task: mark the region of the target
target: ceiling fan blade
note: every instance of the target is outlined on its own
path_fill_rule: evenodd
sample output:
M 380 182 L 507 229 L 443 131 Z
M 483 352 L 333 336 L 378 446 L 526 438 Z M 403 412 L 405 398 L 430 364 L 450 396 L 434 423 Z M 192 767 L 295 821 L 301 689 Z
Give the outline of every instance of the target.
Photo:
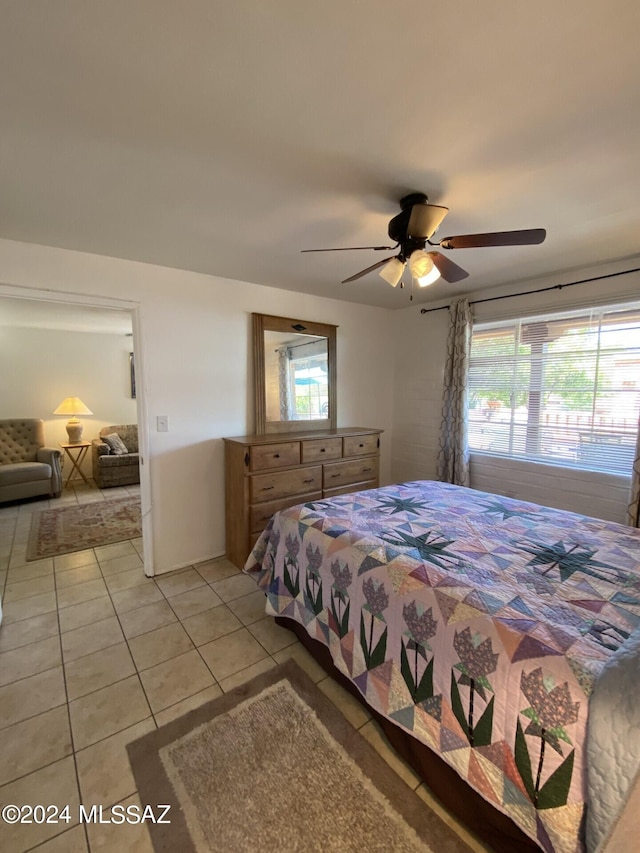
M 348 283 L 356 280 L 381 267 L 388 263 L 391 259 L 387 258 L 376 263 L 357 273 L 342 281 L 341 283 Z
M 532 245 L 543 243 L 546 236 L 546 229 L 528 229 L 526 230 L 519 230 L 447 237 L 440 241 L 439 245 L 443 248 L 449 249 L 501 246 Z
M 392 250 L 397 248 L 397 244 L 396 246 L 375 246 L 353 247 L 328 248 L 300 250 L 302 253 L 317 252 L 348 251 L 359 250 L 375 250 L 373 251 Z
M 469 273 L 445 256 L 438 252 L 433 251 L 428 253 L 437 269 L 438 269 L 442 277 L 449 283 L 455 283 L 468 277 Z
M 446 216 L 448 212 L 448 208 L 442 206 L 427 204 L 414 204 L 412 208 L 407 227 L 407 237 L 414 239 L 428 239 L 432 236 Z

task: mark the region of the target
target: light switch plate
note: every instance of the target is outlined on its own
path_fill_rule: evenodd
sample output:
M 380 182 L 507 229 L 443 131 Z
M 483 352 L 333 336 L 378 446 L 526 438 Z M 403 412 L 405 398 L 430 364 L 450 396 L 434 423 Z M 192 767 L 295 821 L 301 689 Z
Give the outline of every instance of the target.
M 156 420 L 157 426 L 157 432 L 169 432 L 168 420 L 168 416 L 164 415 L 162 416 L 157 416 Z

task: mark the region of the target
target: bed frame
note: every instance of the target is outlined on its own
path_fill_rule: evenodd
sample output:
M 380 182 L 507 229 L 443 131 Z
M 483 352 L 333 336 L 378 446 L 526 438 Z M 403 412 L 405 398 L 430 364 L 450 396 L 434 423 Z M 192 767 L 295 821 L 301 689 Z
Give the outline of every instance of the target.
M 373 716 L 398 754 L 411 766 L 442 804 L 496 853 L 540 853 L 541 848 L 527 836 L 507 817 L 472 789 L 453 769 L 428 747 L 418 741 L 410 734 L 389 721 L 369 706 L 355 686 L 334 665 L 328 648 L 318 641 L 310 637 L 303 626 L 292 620 L 282 617 L 275 617 L 276 623 L 292 631 L 323 669 L 361 702 Z

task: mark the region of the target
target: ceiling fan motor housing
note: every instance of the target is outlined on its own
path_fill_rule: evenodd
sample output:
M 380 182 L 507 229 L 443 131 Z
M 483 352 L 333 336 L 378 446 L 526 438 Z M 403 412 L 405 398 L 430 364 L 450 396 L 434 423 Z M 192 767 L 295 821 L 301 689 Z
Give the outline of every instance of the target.
M 427 196 L 422 193 L 412 193 L 400 199 L 401 213 L 392 218 L 388 227 L 389 237 L 402 246 L 402 253 L 407 257 L 407 251 L 424 248 L 426 241 L 433 235 L 448 212 L 448 208 L 441 206 L 429 204 Z

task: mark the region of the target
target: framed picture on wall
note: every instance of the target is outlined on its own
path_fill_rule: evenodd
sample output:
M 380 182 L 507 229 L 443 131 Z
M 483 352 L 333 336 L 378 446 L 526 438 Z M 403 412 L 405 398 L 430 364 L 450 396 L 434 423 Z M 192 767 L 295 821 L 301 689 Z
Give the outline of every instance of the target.
M 134 358 L 134 353 L 130 352 L 129 358 L 130 366 L 130 378 L 131 398 L 134 399 L 136 398 L 135 369 Z

